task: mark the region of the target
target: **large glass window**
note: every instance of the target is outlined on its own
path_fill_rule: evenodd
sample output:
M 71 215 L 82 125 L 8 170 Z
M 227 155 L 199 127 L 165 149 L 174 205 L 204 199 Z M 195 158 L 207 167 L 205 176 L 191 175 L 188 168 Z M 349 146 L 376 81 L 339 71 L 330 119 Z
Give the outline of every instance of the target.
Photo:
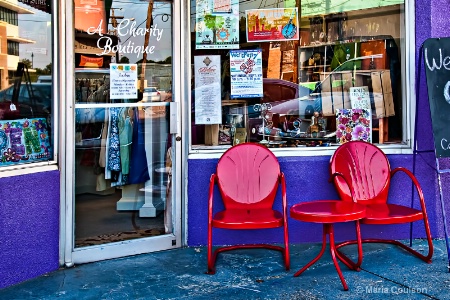
M 5 76 L 0 76 L 0 168 L 53 160 L 52 120 L 54 113 L 52 90 L 52 27 L 51 8 L 45 3 L 15 1 L 8 4 L 8 8 L 3 7 L 0 2 L 0 19 L 6 22 L 0 22 L 0 32 L 5 33 L 2 37 L 2 50 L 4 54 L 0 60 L 0 68 Z
M 377 144 L 394 143 L 400 144 L 406 139 L 402 125 L 404 91 L 401 82 L 402 58 L 405 54 L 405 17 L 403 0 L 386 1 L 288 0 L 283 1 L 205 0 L 193 0 L 190 9 L 192 83 L 191 102 L 191 149 L 210 149 L 225 148 L 244 141 L 260 142 L 275 147 L 333 146 L 352 140 L 362 140 Z

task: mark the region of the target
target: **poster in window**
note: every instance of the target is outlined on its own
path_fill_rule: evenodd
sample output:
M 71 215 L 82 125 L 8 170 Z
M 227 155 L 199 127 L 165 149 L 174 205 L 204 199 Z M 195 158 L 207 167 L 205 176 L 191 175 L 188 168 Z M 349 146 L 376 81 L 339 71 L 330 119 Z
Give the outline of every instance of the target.
M 137 64 L 110 64 L 110 99 L 137 99 Z
M 221 68 L 220 55 L 210 55 L 208 56 L 195 56 L 194 59 L 195 93 L 195 124 L 222 124 L 221 99 Z
M 371 121 L 371 117 L 370 110 L 364 109 L 336 109 L 336 137 L 338 143 L 342 144 L 349 141 L 363 141 L 371 143 L 372 139 Z
M 299 40 L 298 19 L 298 8 L 276 8 L 274 9 L 260 9 L 246 10 L 246 24 L 247 42 L 258 42 Z
M 359 87 L 350 87 L 349 89 L 351 105 L 352 108 L 368 109 L 369 111 L 371 108 L 370 101 L 369 90 L 368 86 L 361 86 Z
M 361 86 L 359 87 L 351 87 L 349 88 L 349 92 L 351 104 L 351 108 L 354 109 L 362 109 L 366 111 L 367 111 L 368 115 L 367 120 L 368 118 L 369 124 L 370 132 L 372 132 L 372 115 L 371 104 L 368 86 Z
M 239 0 L 196 0 L 196 49 L 239 49 Z
M 252 50 L 234 50 L 230 51 L 230 66 L 231 88 L 231 98 L 246 98 L 263 97 L 263 85 L 262 62 L 262 49 L 254 49 Z
M 33 118 L 29 119 L 7 120 L 0 121 L 0 166 L 4 166 L 37 161 L 46 161 L 51 159 L 52 153 L 48 132 L 48 126 L 45 118 Z

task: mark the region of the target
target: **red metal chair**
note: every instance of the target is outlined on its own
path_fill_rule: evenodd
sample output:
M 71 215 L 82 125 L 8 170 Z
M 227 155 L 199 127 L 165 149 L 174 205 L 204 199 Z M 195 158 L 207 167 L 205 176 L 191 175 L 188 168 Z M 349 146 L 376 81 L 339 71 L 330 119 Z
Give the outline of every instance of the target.
M 414 174 L 404 167 L 397 167 L 391 171 L 389 162 L 385 154 L 379 148 L 372 144 L 360 141 L 351 141 L 340 146 L 335 152 L 330 161 L 330 171 L 332 175 L 332 179 L 341 199 L 345 201 L 352 201 L 357 202 L 366 206 L 366 217 L 361 220 L 361 224 L 371 224 L 375 225 L 411 223 L 422 220 L 423 221 L 428 242 L 428 254 L 424 255 L 418 252 L 411 247 L 399 241 L 390 239 L 362 239 L 363 243 L 385 243 L 397 245 L 430 264 L 433 253 L 433 246 L 423 193 L 420 185 Z M 420 200 L 420 209 L 416 209 L 411 207 L 395 204 L 387 203 L 391 179 L 399 170 L 407 174 L 410 178 L 415 187 Z M 356 241 L 349 241 L 339 244 L 336 248 L 340 248 L 347 245 L 356 243 Z M 350 190 L 351 187 L 353 195 Z
M 215 262 L 218 254 L 225 251 L 246 248 L 264 248 L 281 251 L 284 257 L 285 266 L 288 271 L 290 266 L 288 239 L 286 188 L 284 175 L 280 170 L 279 162 L 272 152 L 266 147 L 256 143 L 242 143 L 228 149 L 221 157 L 218 162 L 216 173 L 210 177 L 208 221 L 208 274 L 215 274 Z M 284 227 L 284 247 L 270 244 L 248 244 L 217 247 L 213 254 L 212 238 L 213 228 L 218 228 L 234 230 L 279 228 Z M 224 206 L 224 210 L 213 214 L 214 191 L 216 183 L 220 192 Z M 274 202 L 279 185 L 281 185 L 282 207 L 282 212 L 273 209 Z

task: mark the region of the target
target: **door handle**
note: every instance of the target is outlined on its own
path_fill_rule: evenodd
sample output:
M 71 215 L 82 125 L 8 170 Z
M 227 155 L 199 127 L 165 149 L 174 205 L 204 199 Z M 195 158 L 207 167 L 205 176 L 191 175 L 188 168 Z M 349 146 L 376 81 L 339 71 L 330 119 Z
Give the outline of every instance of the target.
M 176 102 L 170 102 L 170 110 L 169 115 L 170 113 L 169 120 L 169 129 L 171 134 L 177 134 L 178 132 L 178 103 Z

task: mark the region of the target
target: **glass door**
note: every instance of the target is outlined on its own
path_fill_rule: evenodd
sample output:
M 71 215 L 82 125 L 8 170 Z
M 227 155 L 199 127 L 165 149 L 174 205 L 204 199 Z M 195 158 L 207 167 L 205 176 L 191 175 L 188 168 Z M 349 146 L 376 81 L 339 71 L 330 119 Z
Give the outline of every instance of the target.
M 172 178 L 179 169 L 176 165 L 176 146 L 173 123 L 177 121 L 171 115 L 176 117 L 176 99 L 171 95 L 174 87 L 173 14 L 174 9 L 172 1 L 110 0 L 74 0 L 74 85 L 73 179 L 73 207 L 71 216 L 73 220 L 72 257 L 74 264 L 173 248 L 181 246 L 179 208 Z

